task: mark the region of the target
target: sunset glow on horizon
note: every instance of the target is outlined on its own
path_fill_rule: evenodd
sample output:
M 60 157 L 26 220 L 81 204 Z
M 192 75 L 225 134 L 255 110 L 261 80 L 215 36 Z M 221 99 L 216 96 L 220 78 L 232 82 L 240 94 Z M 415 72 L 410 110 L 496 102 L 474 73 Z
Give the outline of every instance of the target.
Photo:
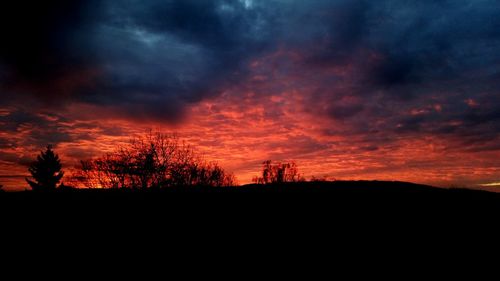
M 296 161 L 305 178 L 406 181 L 444 187 L 459 186 L 496 189 L 500 180 L 500 4 L 496 1 L 397 1 L 295 0 L 134 1 L 91 0 L 87 1 L 51 1 L 26 7 L 20 4 L 2 4 L 0 29 L 7 39 L 0 49 L 0 182 L 6 189 L 26 189 L 27 166 L 46 145 L 51 144 L 61 157 L 68 178 L 80 161 L 102 155 L 151 130 L 176 135 L 194 147 L 208 161 L 214 161 L 236 176 L 240 184 L 250 183 L 265 160 Z M 22 23 L 15 20 L 21 14 L 28 19 Z

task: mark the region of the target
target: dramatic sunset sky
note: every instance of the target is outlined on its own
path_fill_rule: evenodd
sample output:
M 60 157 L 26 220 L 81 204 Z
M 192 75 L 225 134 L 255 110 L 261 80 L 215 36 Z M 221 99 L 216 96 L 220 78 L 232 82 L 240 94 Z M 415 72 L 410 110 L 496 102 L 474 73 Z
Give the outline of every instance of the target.
M 26 186 L 27 165 L 44 146 L 51 143 L 60 155 L 68 175 L 79 160 L 101 155 L 135 135 L 144 133 L 149 129 L 174 132 L 193 145 L 209 160 L 217 161 L 238 177 L 240 183 L 249 183 L 264 160 L 295 160 L 306 176 L 352 179 L 399 180 L 438 185 L 493 186 L 500 181 L 500 2 L 496 0 L 235 0 L 59 0 L 29 1 L 17 0 L 0 3 L 0 183 L 9 188 Z

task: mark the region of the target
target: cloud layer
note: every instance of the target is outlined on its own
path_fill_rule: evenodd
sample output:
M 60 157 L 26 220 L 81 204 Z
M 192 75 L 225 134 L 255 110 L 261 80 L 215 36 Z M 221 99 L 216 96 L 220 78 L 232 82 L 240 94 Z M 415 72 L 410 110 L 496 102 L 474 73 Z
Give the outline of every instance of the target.
M 59 144 L 63 147 L 108 136 L 116 137 L 109 124 L 119 122 L 124 138 L 139 124 L 145 126 L 180 126 L 184 135 L 239 171 L 244 164 L 233 165 L 235 160 L 226 152 L 238 147 L 261 151 L 249 162 L 256 163 L 267 158 L 300 158 L 309 169 L 331 174 L 338 173 L 355 177 L 361 176 L 408 178 L 408 174 L 424 174 L 435 182 L 499 180 L 500 162 L 494 156 L 499 155 L 500 111 L 500 9 L 499 1 L 399 1 L 295 0 L 195 1 L 124 0 L 52 1 L 37 4 L 20 1 L 1 4 L 0 30 L 3 37 L 0 47 L 0 112 L 2 161 L 7 165 L 24 162 L 24 147 L 31 151 L 47 143 Z M 320 165 L 322 161 L 339 163 L 345 160 L 353 167 L 352 171 L 336 165 Z M 434 145 L 427 158 L 420 155 L 423 144 Z M 467 157 L 472 163 L 455 162 L 452 157 Z M 480 174 L 466 178 L 467 169 L 474 169 Z M 445 171 L 430 176 L 436 170 Z M 74 132 L 88 132 L 84 136 Z

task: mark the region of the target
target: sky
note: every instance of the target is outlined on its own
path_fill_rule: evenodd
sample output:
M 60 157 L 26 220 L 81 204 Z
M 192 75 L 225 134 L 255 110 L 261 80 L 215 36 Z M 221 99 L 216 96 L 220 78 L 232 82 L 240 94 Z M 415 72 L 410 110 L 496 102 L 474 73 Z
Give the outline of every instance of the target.
M 82 160 L 98 156 L 151 129 L 174 133 L 191 144 L 210 161 L 216 161 L 237 176 L 240 183 L 249 183 L 265 160 L 296 161 L 303 175 L 334 179 L 401 180 L 447 187 L 454 186 L 494 187 L 500 184 L 500 2 L 496 0 L 376 0 L 118 0 L 28 1 L 2 1 L 0 10 L 0 183 L 9 188 L 24 188 L 28 165 L 42 148 L 52 143 L 69 172 Z

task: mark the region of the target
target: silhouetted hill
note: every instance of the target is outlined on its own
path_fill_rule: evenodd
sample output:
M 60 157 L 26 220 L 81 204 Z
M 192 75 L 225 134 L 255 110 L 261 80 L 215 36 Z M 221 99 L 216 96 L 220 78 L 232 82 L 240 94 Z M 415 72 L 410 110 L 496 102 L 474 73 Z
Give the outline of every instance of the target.
M 306 232 L 313 236 L 353 232 L 360 238 L 365 235 L 372 235 L 381 229 L 401 231 L 403 225 L 412 233 L 422 232 L 426 235 L 436 230 L 454 226 L 457 233 L 464 231 L 465 223 L 475 225 L 466 229 L 477 231 L 483 225 L 496 226 L 496 215 L 500 208 L 500 194 L 470 190 L 454 189 L 450 190 L 402 182 L 338 181 L 334 182 L 308 182 L 279 185 L 249 185 L 231 188 L 177 188 L 161 190 L 136 191 L 130 190 L 70 190 L 44 193 L 22 192 L 0 194 L 0 212 L 4 229 L 16 229 L 17 225 L 38 229 L 47 229 L 47 220 L 51 227 L 66 229 L 68 224 L 74 228 L 73 232 L 94 235 L 105 229 L 121 228 L 119 237 L 133 239 L 128 233 L 141 232 L 145 229 L 165 229 L 169 233 L 183 233 L 195 241 L 201 237 L 215 233 L 236 239 L 243 234 L 247 236 L 281 240 L 293 233 Z M 272 233 L 280 233 L 279 237 Z
M 298 261 L 293 267 L 303 267 L 304 261 L 325 262 L 320 266 L 332 271 L 330 254 L 342 260 L 346 259 L 358 269 L 360 262 L 386 261 L 387 254 L 405 264 L 409 263 L 403 254 L 413 256 L 416 250 L 421 250 L 426 262 L 435 256 L 424 247 L 426 238 L 439 245 L 440 250 L 446 242 L 460 251 L 464 250 L 463 240 L 456 244 L 450 239 L 465 234 L 464 229 L 491 235 L 490 231 L 479 225 L 478 219 L 489 211 L 500 202 L 498 194 L 464 190 L 446 190 L 408 183 L 390 182 L 334 182 L 330 183 L 298 183 L 275 186 L 261 186 L 251 185 L 235 188 L 184 188 L 144 192 L 124 190 L 76 190 L 48 193 L 21 192 L 0 195 L 1 225 L 4 232 L 13 233 L 32 243 L 44 245 L 52 251 L 54 244 L 39 236 L 50 233 L 52 239 L 59 240 L 65 238 L 70 241 L 59 244 L 80 256 L 79 248 L 94 249 L 90 257 L 100 257 L 102 249 L 125 256 L 133 249 L 149 249 L 160 255 L 171 255 L 184 263 L 194 258 L 202 262 L 215 261 L 219 266 L 233 268 L 214 253 L 219 253 L 227 259 L 241 265 L 248 262 L 244 257 L 258 263 L 266 263 L 272 266 L 284 261 L 283 271 L 292 270 L 286 258 Z M 495 227 L 497 219 L 485 218 L 485 225 Z M 388 245 L 397 248 L 398 252 L 390 253 Z M 438 230 L 449 229 L 444 236 Z M 136 255 L 131 259 L 142 259 L 142 255 Z M 5 240 L 4 244 L 12 244 L 10 240 Z M 165 245 L 164 249 L 159 250 L 159 245 Z
M 257 202 L 270 205 L 274 204 L 311 203 L 321 206 L 356 205 L 372 206 L 407 205 L 459 203 L 488 202 L 500 204 L 500 194 L 474 190 L 462 189 L 445 189 L 429 186 L 403 182 L 369 181 L 336 181 L 334 182 L 309 182 L 289 183 L 277 185 L 247 185 L 239 187 L 224 188 L 204 187 L 190 187 L 140 191 L 128 190 L 79 189 L 42 193 L 29 191 L 0 194 L 0 201 L 4 204 L 14 203 L 22 205 L 31 204 L 44 204 L 48 206 L 60 204 L 88 203 L 109 204 L 127 204 L 131 202 L 135 204 L 154 205 L 168 205 L 197 204 L 212 207 L 227 205 L 243 206 Z

